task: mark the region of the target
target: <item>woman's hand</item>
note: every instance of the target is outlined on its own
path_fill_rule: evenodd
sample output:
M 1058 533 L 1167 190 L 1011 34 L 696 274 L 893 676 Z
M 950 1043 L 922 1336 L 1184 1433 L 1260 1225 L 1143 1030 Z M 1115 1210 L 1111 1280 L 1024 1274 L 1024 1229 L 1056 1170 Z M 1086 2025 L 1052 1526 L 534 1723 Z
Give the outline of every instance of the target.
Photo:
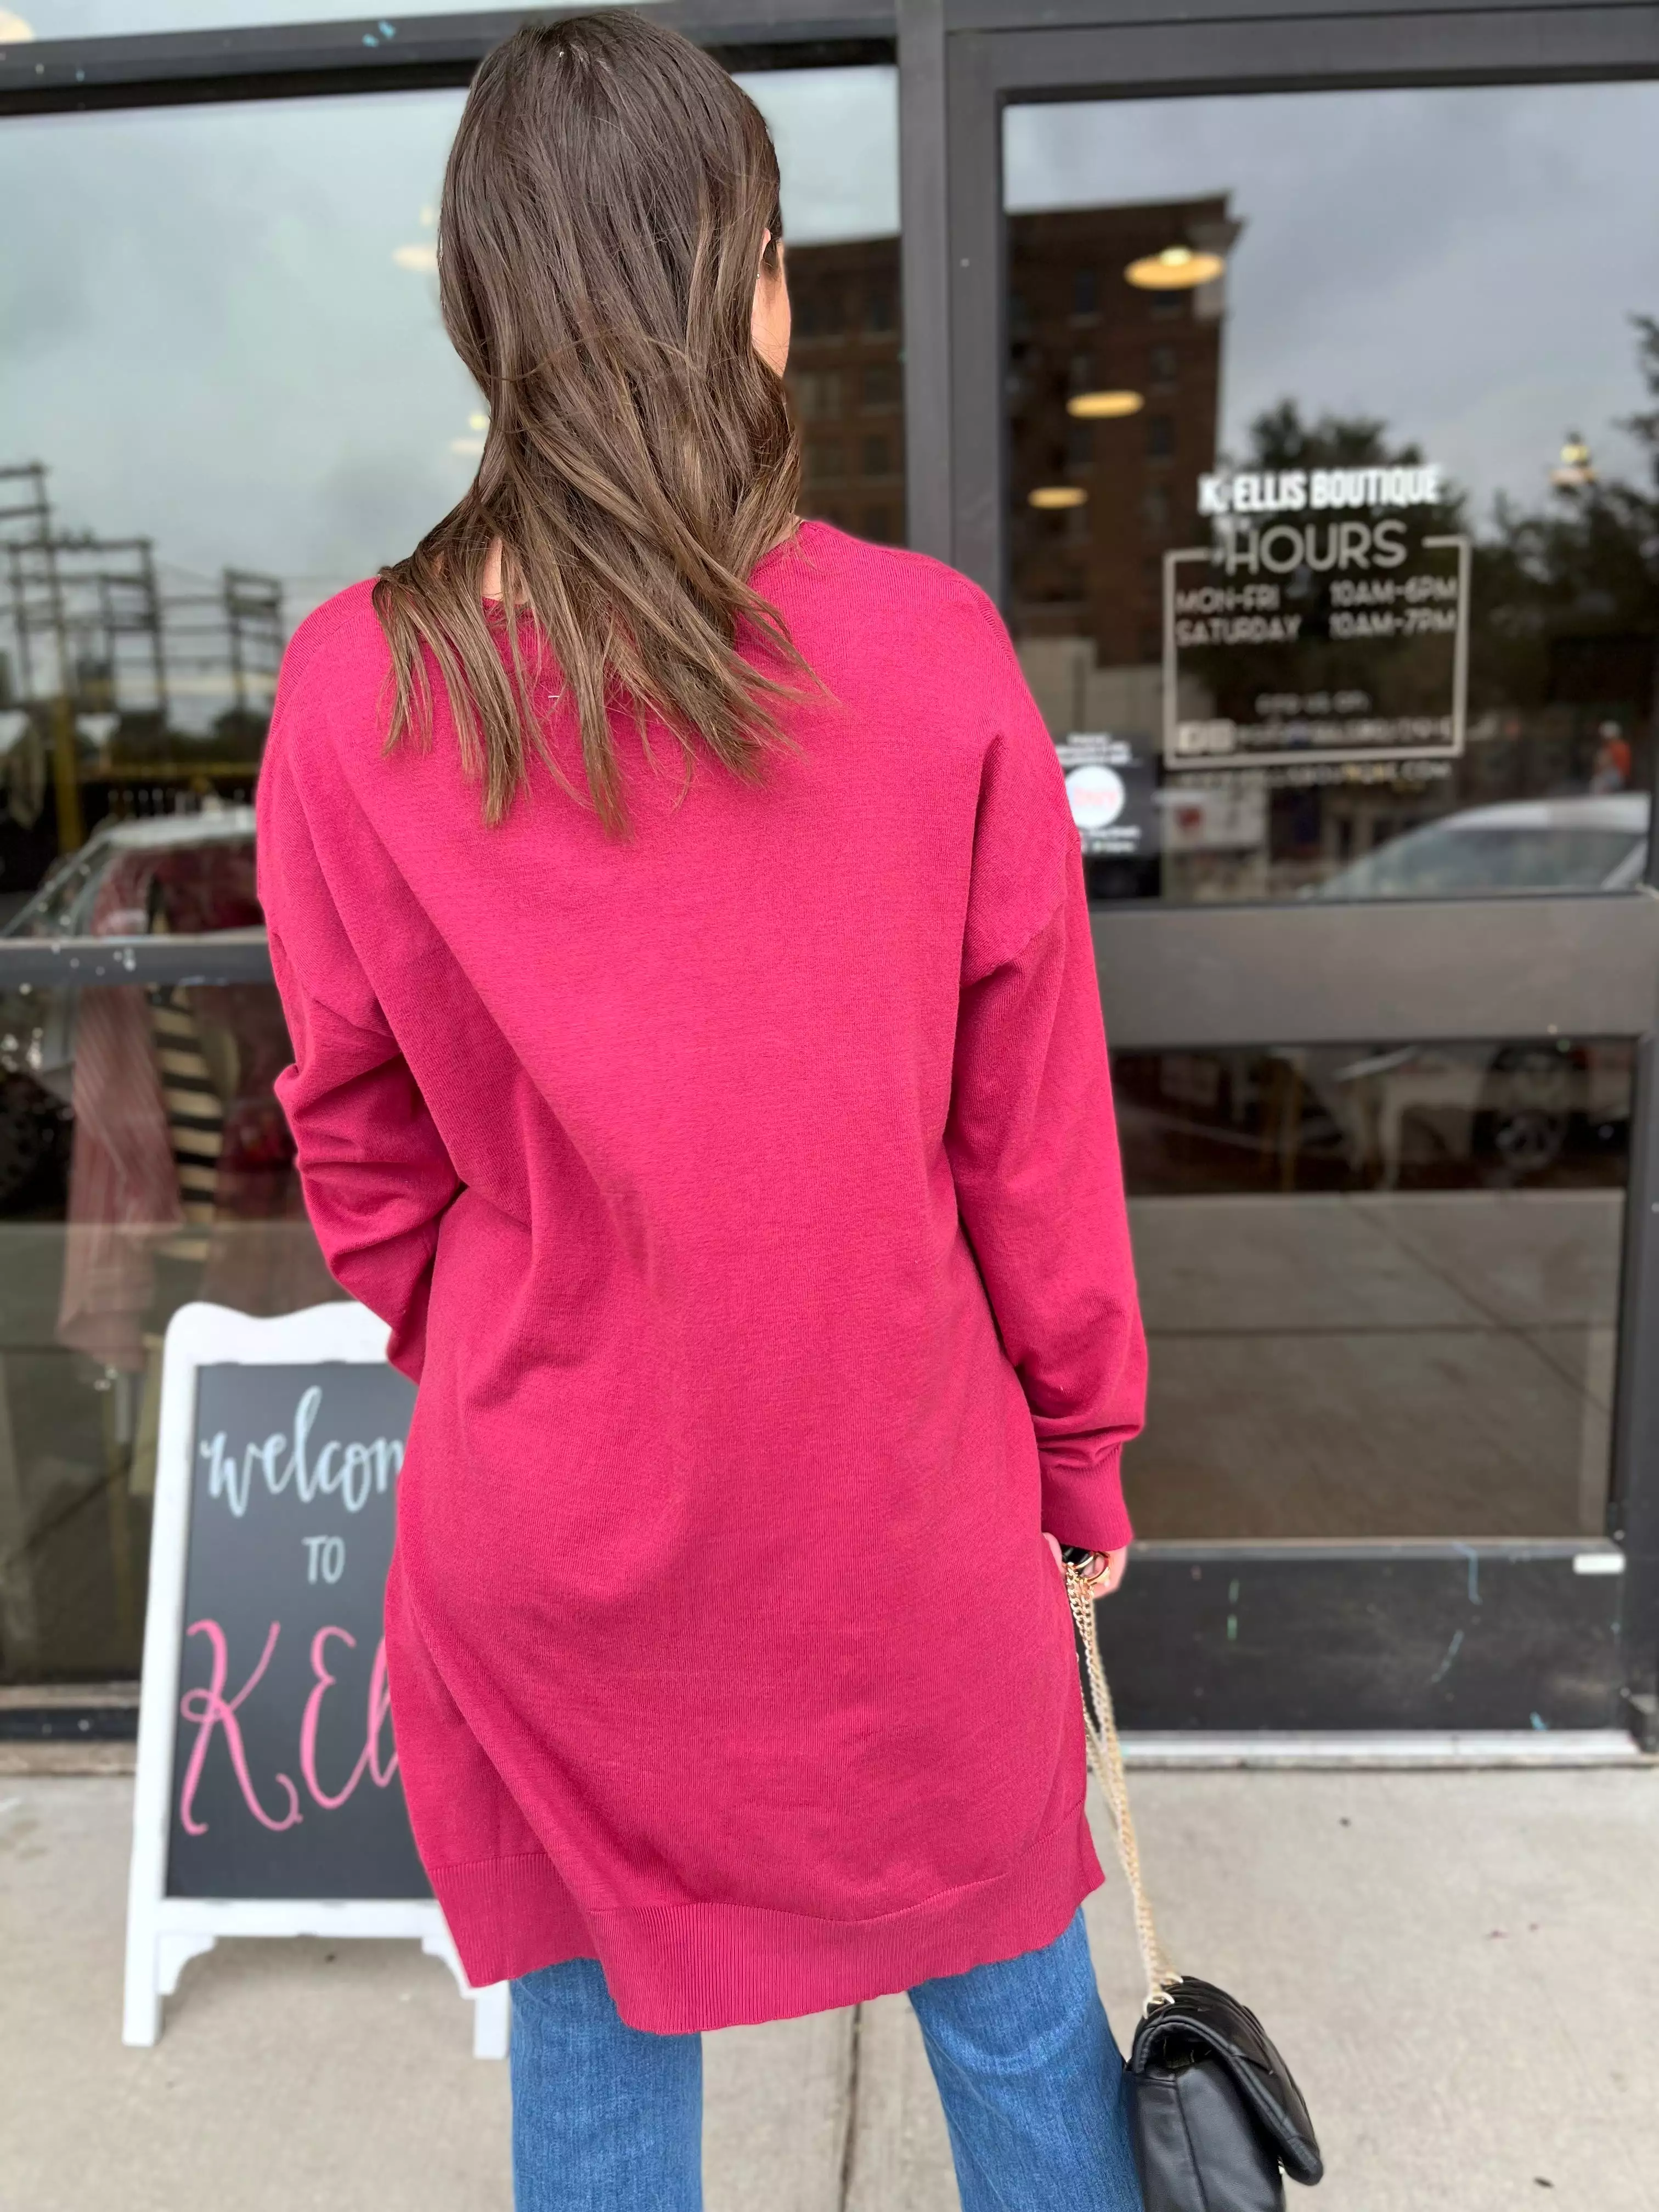
M 1089 1597 L 1097 1600 L 1113 1594 L 1121 1583 L 1127 1567 L 1129 1548 L 1126 1547 L 1115 1551 L 1092 1553 L 1081 1569 Z M 1059 1540 L 1045 1532 L 1044 1538 L 1063 1574 L 1064 1565 Z

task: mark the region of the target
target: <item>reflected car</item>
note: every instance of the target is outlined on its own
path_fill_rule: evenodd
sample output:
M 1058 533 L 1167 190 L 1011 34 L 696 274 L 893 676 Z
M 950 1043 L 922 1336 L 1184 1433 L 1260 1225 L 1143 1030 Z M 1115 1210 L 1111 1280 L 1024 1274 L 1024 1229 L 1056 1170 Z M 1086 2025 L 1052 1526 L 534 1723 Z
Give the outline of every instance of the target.
M 186 929 L 192 934 L 247 933 L 262 928 L 254 890 L 254 810 L 250 805 L 221 805 L 198 812 L 102 822 L 81 848 L 58 860 L 39 888 L 0 929 L 0 944 L 29 939 L 149 935 L 155 928 Z M 0 988 L 0 1211 L 48 1197 L 46 1184 L 59 1182 L 67 1161 L 78 993 L 73 988 L 22 984 Z
M 1118 1065 L 1125 1126 L 1135 1150 L 1135 1174 L 1144 1188 L 1233 1189 L 1394 1188 L 1403 1181 L 1522 1187 L 1557 1179 L 1607 1181 L 1628 1143 L 1635 1054 L 1628 1039 L 1545 1038 L 1376 1047 L 1275 1047 L 1248 1051 L 1129 1055 Z M 1332 901 L 1476 897 L 1627 890 L 1643 881 L 1651 812 L 1648 794 L 1623 793 L 1498 804 L 1445 816 L 1377 848 L 1302 896 Z
M 1503 1045 L 1486 1054 L 1418 1046 L 1366 1055 L 1310 1053 L 1304 1056 L 1306 1079 L 1345 1129 L 1352 1158 L 1367 1164 L 1386 1188 L 1400 1180 L 1408 1118 L 1437 1135 L 1449 1157 L 1477 1160 L 1490 1181 L 1524 1182 L 1548 1172 L 1565 1155 L 1577 1123 L 1607 1139 L 1630 1118 L 1631 1048 L 1624 1042 L 1549 1039 Z M 1449 815 L 1384 844 L 1317 887 L 1310 895 L 1326 900 L 1469 897 L 1627 890 L 1642 883 L 1647 858 L 1652 801 L 1646 793 L 1611 793 L 1492 804 Z
M 1621 1183 L 1631 1118 L 1635 1048 L 1628 1039 L 1549 1038 L 1497 1042 L 1461 1042 L 1392 1047 L 1297 1047 L 1114 1054 L 1120 1130 L 1130 1183 L 1140 1195 L 1415 1188 L 1521 1188 L 1568 1182 L 1574 1187 Z
M 1304 895 L 1329 900 L 1500 896 L 1531 893 L 1627 890 L 1642 881 L 1650 828 L 1650 799 L 1645 793 L 1620 793 L 1507 802 L 1466 810 L 1425 824 L 1376 848 Z

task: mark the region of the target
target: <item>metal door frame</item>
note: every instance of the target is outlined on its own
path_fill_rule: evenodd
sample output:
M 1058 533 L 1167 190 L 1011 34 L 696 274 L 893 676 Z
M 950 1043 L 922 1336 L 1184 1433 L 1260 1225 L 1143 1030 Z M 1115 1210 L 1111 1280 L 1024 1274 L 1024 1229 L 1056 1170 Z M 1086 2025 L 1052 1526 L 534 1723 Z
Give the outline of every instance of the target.
M 1659 1319 L 1659 837 L 1644 889 L 1626 895 L 1334 908 L 1097 908 L 1095 941 L 1109 1030 L 1119 1048 L 1411 1042 L 1552 1034 L 1621 1036 L 1638 1040 L 1613 1433 L 1612 1501 L 1606 1542 L 1143 1546 L 1134 1577 L 1105 1616 L 1132 1722 L 1155 1727 L 1583 1727 L 1618 1722 L 1654 1743 L 1659 1632 L 1659 1368 L 1638 1357 Z M 999 0 L 900 0 L 908 418 L 915 459 L 911 540 L 954 562 L 1006 605 L 1003 110 L 1012 102 L 1659 77 L 1659 13 L 1641 5 L 1520 5 L 1486 9 L 1438 0 L 1406 9 L 1345 0 L 1200 0 L 1176 19 L 1144 0 L 1045 0 L 1039 15 Z M 1437 1662 L 1479 1632 L 1480 1661 L 1451 1674 Z M 1238 1621 L 1267 1614 L 1247 1652 L 1238 1649 Z

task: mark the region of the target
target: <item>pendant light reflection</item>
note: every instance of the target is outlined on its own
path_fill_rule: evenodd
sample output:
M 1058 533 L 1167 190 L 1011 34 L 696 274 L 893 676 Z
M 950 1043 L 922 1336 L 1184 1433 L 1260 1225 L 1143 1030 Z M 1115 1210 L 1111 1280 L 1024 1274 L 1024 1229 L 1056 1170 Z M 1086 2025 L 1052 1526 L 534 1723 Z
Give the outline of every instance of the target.
M 0 46 L 32 42 L 36 35 L 33 27 L 21 15 L 6 8 L 0 7 Z
M 1215 252 L 1197 251 L 1189 246 L 1176 245 L 1131 262 L 1124 272 L 1127 282 L 1138 288 L 1154 290 L 1188 289 L 1213 281 L 1223 274 L 1225 265 L 1224 258 Z
M 1043 511 L 1059 511 L 1076 508 L 1086 504 L 1088 495 L 1084 488 L 1073 485 L 1048 485 L 1034 488 L 1028 495 L 1028 503 L 1033 508 Z
M 1067 412 L 1072 417 L 1086 420 L 1116 419 L 1131 416 L 1141 410 L 1145 404 L 1143 394 L 1131 390 L 1099 390 L 1076 393 L 1066 401 Z
M 437 266 L 437 252 L 435 242 L 428 240 L 400 246 L 393 249 L 392 258 L 395 265 L 418 273 L 434 273 Z M 424 229 L 433 229 L 435 225 L 435 208 L 430 204 L 423 204 L 420 210 L 420 225 Z
M 1556 488 L 1565 489 L 1580 489 L 1592 485 L 1598 480 L 1589 445 L 1577 431 L 1569 433 L 1560 450 L 1558 465 L 1552 470 L 1550 480 Z

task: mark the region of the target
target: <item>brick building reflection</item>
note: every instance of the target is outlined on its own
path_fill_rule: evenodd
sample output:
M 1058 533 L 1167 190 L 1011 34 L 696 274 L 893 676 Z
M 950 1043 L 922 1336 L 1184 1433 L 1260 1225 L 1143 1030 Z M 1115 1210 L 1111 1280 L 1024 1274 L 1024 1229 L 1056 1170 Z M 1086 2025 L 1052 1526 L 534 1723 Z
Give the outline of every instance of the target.
M 1161 561 L 1165 548 L 1193 540 L 1199 477 L 1216 465 L 1226 279 L 1154 290 L 1128 282 L 1128 265 L 1179 245 L 1224 257 L 1239 231 L 1224 194 L 1199 199 L 1018 214 L 1007 224 L 1012 621 L 1031 684 L 1054 732 L 1097 726 L 1157 728 L 1161 639 Z M 896 239 L 792 247 L 789 264 L 796 320 L 789 382 L 805 436 L 805 509 L 871 539 L 896 542 L 903 536 L 903 433 Z
M 889 237 L 788 250 L 793 324 L 788 385 L 804 436 L 803 510 L 876 543 L 902 543 L 904 532 L 904 468 L 897 240 Z
M 1054 732 L 1108 728 L 1152 733 L 1160 725 L 1163 554 L 1195 541 L 1199 477 L 1216 467 L 1226 277 L 1156 289 L 1130 281 L 1125 271 L 1175 249 L 1224 258 L 1239 231 L 1224 196 L 1182 202 L 1138 204 L 1016 216 L 1009 221 L 1008 373 L 1011 620 L 1029 678 Z

